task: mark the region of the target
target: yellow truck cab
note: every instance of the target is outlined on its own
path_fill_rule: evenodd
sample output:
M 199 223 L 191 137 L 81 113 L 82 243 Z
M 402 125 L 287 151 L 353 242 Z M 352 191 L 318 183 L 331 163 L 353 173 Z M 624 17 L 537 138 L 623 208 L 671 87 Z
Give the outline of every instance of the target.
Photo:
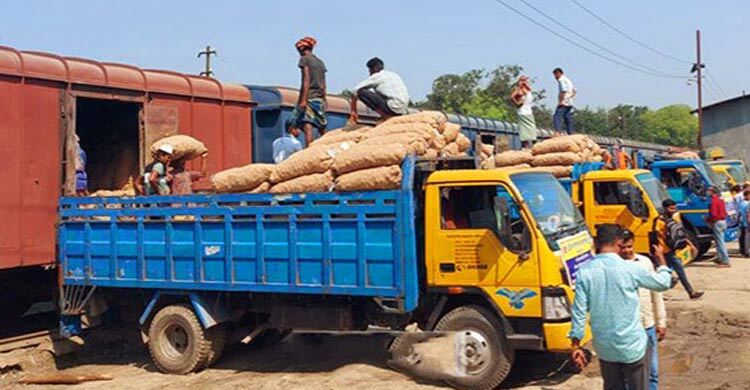
M 475 294 L 490 302 L 493 308 L 515 331 L 534 329 L 535 337 L 523 336 L 530 349 L 561 352 L 570 350 L 570 341 L 567 336 L 571 326 L 570 306 L 574 297 L 575 272 L 580 265 L 592 258 L 592 240 L 584 220 L 559 182 L 549 173 L 495 169 L 491 170 L 448 170 L 431 173 L 425 184 L 424 200 L 425 261 L 427 285 L 431 291 L 453 294 Z M 468 297 L 453 297 L 460 300 Z
M 618 224 L 632 231 L 635 236 L 635 251 L 639 253 L 648 254 L 650 250 L 649 245 L 649 233 L 652 229 L 654 221 L 662 210 L 661 205 L 664 200 L 669 198 L 667 191 L 655 176 L 649 170 L 633 169 L 625 170 L 593 170 L 572 178 L 564 185 L 569 186 L 569 192 L 573 201 L 578 205 L 590 230 L 595 233 L 598 226 L 602 224 L 611 223 Z
M 738 185 L 742 186 L 746 183 L 750 182 L 742 161 L 736 160 L 719 160 L 710 162 L 709 163 L 713 171 L 725 178 L 731 187 Z

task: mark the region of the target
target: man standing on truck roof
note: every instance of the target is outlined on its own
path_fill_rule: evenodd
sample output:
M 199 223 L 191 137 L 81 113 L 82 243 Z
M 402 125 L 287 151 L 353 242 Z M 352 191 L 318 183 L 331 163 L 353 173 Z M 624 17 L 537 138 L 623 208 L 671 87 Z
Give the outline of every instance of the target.
M 302 150 L 302 144 L 297 138 L 300 133 L 299 129 L 295 127 L 289 127 L 284 135 L 274 140 L 272 146 L 272 152 L 274 163 L 277 164 L 285 160 L 294 153 Z
M 695 291 L 687 277 L 682 261 L 677 257 L 676 252 L 684 248 L 676 247 L 683 245 L 676 242 L 678 230 L 682 229 L 682 235 L 686 237 L 685 230 L 678 212 L 677 206 L 675 201 L 671 199 L 665 199 L 662 203 L 663 213 L 654 220 L 654 231 L 656 235 L 657 244 L 664 255 L 668 266 L 676 273 L 681 283 L 688 294 L 690 299 L 697 299 L 705 294 L 701 291 Z M 693 254 L 697 254 L 698 250 L 688 239 L 685 245 L 689 246 Z
M 406 87 L 403 81 L 399 75 L 390 71 L 384 70 L 384 64 L 382 60 L 376 57 L 371 59 L 366 63 L 370 76 L 355 87 L 351 98 L 350 109 L 351 114 L 349 120 L 353 124 L 357 123 L 359 119 L 357 111 L 357 100 L 361 100 L 365 105 L 379 114 L 382 120 L 395 116 L 403 115 L 408 113 L 408 106 L 410 98 Z
M 520 142 L 523 149 L 530 149 L 538 136 L 538 131 L 532 109 L 534 103 L 534 99 L 528 76 L 523 75 L 519 77 L 516 85 L 511 94 L 511 100 L 517 108 L 517 112 Z
M 639 289 L 638 292 L 640 311 L 642 323 L 648 337 L 648 346 L 651 350 L 650 361 L 649 379 L 650 385 L 649 390 L 658 390 L 658 342 L 662 341 L 666 336 L 667 316 L 663 296 L 661 292 Z M 654 272 L 653 262 L 647 257 L 634 252 L 634 235 L 632 231 L 628 230 L 624 230 L 623 237 L 623 241 L 620 247 L 620 255 L 624 260 L 632 262 L 648 272 Z
M 612 224 L 603 224 L 598 228 L 595 240 L 597 255 L 590 261 L 583 264 L 577 273 L 575 295 L 572 311 L 572 326 L 569 337 L 572 341 L 571 359 L 581 368 L 588 363 L 585 352 L 581 348 L 580 341 L 583 337 L 588 313 L 592 332 L 594 348 L 598 354 L 605 389 L 624 389 L 626 385 L 631 390 L 646 390 L 649 386 L 650 351 L 648 351 L 648 337 L 642 325 L 639 306 L 638 288 L 644 288 L 656 291 L 667 291 L 670 285 L 670 272 L 660 248 L 655 248 L 655 255 L 659 266 L 655 272 L 650 272 L 631 262 L 623 261 L 619 254 L 623 239 L 623 232 L 620 226 Z
M 713 233 L 713 238 L 716 246 L 717 256 L 713 261 L 721 268 L 729 268 L 731 266 L 724 238 L 724 234 L 727 228 L 726 220 L 727 216 L 726 206 L 717 187 L 711 186 L 708 190 L 708 195 L 710 200 L 709 209 L 709 213 L 705 216 L 705 220 L 711 228 Z
M 302 128 L 305 134 L 306 147 L 312 143 L 314 135 L 313 128 L 317 128 L 320 134 L 324 134 L 327 125 L 326 106 L 326 74 L 327 70 L 324 62 L 312 53 L 313 49 L 317 42 L 313 37 L 305 37 L 296 42 L 295 46 L 300 56 L 298 66 L 301 71 L 301 85 L 297 104 L 286 124 L 287 128 Z
M 558 83 L 558 103 L 553 116 L 553 125 L 556 132 L 560 133 L 563 129 L 568 134 L 574 134 L 573 111 L 573 104 L 577 91 L 573 83 L 564 73 L 562 69 L 558 67 L 553 70 L 553 74 Z

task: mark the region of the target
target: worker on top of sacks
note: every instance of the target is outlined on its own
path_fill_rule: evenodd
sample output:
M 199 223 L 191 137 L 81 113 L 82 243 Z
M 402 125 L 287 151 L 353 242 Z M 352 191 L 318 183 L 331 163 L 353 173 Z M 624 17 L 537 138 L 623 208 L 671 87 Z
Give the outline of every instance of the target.
M 327 124 L 326 108 L 327 104 L 326 97 L 326 74 L 327 70 L 324 62 L 312 53 L 314 47 L 317 43 L 315 39 L 310 37 L 305 37 L 296 42 L 295 46 L 300 56 L 298 66 L 301 71 L 301 85 L 297 104 L 286 124 L 288 128 L 301 128 L 305 134 L 306 145 L 309 146 L 313 140 L 313 128 L 317 128 L 320 135 L 324 134 Z
M 365 105 L 379 114 L 383 121 L 394 116 L 403 115 L 408 113 L 408 106 L 410 98 L 406 86 L 398 74 L 385 70 L 383 61 L 376 57 L 371 59 L 366 63 L 370 76 L 355 87 L 351 99 L 350 110 L 351 112 L 349 121 L 352 123 L 357 123 L 359 119 L 357 111 L 357 100 L 361 100 Z
M 302 145 L 298 138 L 300 131 L 298 127 L 287 127 L 286 133 L 272 142 L 272 152 L 274 163 L 277 164 L 289 158 L 292 154 L 302 150 Z
M 632 166 L 632 160 L 624 148 L 621 140 L 618 139 L 613 147 L 616 163 L 616 169 L 630 169 Z

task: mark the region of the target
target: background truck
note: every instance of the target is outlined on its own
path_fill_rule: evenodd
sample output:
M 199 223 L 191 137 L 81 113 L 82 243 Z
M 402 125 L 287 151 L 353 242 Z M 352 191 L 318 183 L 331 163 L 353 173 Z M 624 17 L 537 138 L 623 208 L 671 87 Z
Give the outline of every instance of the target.
M 491 389 L 500 384 L 511 368 L 515 350 L 568 351 L 571 307 L 576 269 L 591 257 L 591 238 L 584 220 L 557 180 L 549 173 L 495 170 L 439 169 L 444 162 L 406 160 L 403 164 L 403 183 L 399 190 L 340 193 L 316 193 L 280 196 L 265 194 L 199 195 L 180 197 L 88 198 L 63 197 L 60 201 L 59 264 L 61 275 L 62 332 L 67 335 L 80 332 L 80 315 L 94 316 L 106 306 L 111 309 L 139 303 L 138 320 L 154 362 L 165 373 L 186 373 L 206 367 L 219 357 L 230 335 L 246 336 L 246 340 L 277 339 L 292 329 L 325 330 L 364 330 L 373 325 L 398 330 L 415 323 L 423 330 L 443 332 L 458 331 L 459 374 L 449 382 L 456 387 Z M 391 348 L 399 348 L 400 337 Z
M 716 172 L 726 178 L 730 186 L 738 185 L 742 186 L 746 183 L 750 182 L 746 171 L 743 162 L 739 160 L 718 160 L 716 161 L 711 161 L 707 164 Z
M 649 233 L 653 228 L 653 222 L 662 210 L 661 204 L 664 200 L 669 198 L 669 194 L 652 172 L 640 169 L 614 170 L 604 169 L 603 163 L 587 163 L 575 165 L 571 179 L 560 179 L 573 201 L 580 209 L 591 232 L 595 234 L 598 226 L 607 223 L 618 224 L 632 231 L 635 235 L 635 251 L 646 254 L 650 253 L 649 240 Z
M 705 220 L 708 212 L 709 201 L 706 195 L 707 188 L 711 186 L 718 187 L 725 202 L 728 215 L 725 241 L 733 241 L 738 238 L 739 228 L 739 216 L 729 191 L 728 185 L 725 179 L 717 174 L 704 160 L 661 160 L 652 163 L 651 170 L 656 178 L 666 187 L 670 197 L 676 202 L 686 229 L 694 242 L 698 242 L 699 256 L 702 255 L 710 249 L 713 240 L 710 228 Z

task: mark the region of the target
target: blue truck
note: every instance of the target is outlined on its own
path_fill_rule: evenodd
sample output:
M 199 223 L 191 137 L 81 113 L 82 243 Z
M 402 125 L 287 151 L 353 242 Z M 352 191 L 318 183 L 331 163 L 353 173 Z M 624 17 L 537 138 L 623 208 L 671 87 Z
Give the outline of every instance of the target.
M 119 198 L 60 198 L 58 237 L 59 268 L 61 273 L 61 331 L 65 337 L 83 332 L 81 317 L 104 318 L 134 311 L 155 366 L 165 373 L 183 374 L 203 369 L 220 357 L 225 344 L 234 340 L 271 343 L 285 336 L 292 329 L 351 331 L 384 328 L 398 332 L 415 323 L 420 330 L 456 333 L 457 373 L 448 383 L 459 388 L 493 389 L 508 375 L 516 350 L 569 352 L 570 309 L 576 268 L 591 257 L 591 238 L 585 223 L 558 181 L 549 173 L 505 170 L 452 169 L 474 165 L 474 160 L 424 161 L 405 159 L 401 189 L 343 193 L 315 193 L 288 195 L 241 194 Z M 406 346 L 403 334 L 394 340 L 392 351 Z
M 704 219 L 708 212 L 709 201 L 706 195 L 708 187 L 717 187 L 722 193 L 722 197 L 725 201 L 728 215 L 725 241 L 734 241 L 738 238 L 740 220 L 726 180 L 712 170 L 706 162 L 701 160 L 660 160 L 652 162 L 650 169 L 667 189 L 669 196 L 676 202 L 684 224 L 692 241 L 697 242 L 700 256 L 708 251 L 713 241 L 711 229 Z

